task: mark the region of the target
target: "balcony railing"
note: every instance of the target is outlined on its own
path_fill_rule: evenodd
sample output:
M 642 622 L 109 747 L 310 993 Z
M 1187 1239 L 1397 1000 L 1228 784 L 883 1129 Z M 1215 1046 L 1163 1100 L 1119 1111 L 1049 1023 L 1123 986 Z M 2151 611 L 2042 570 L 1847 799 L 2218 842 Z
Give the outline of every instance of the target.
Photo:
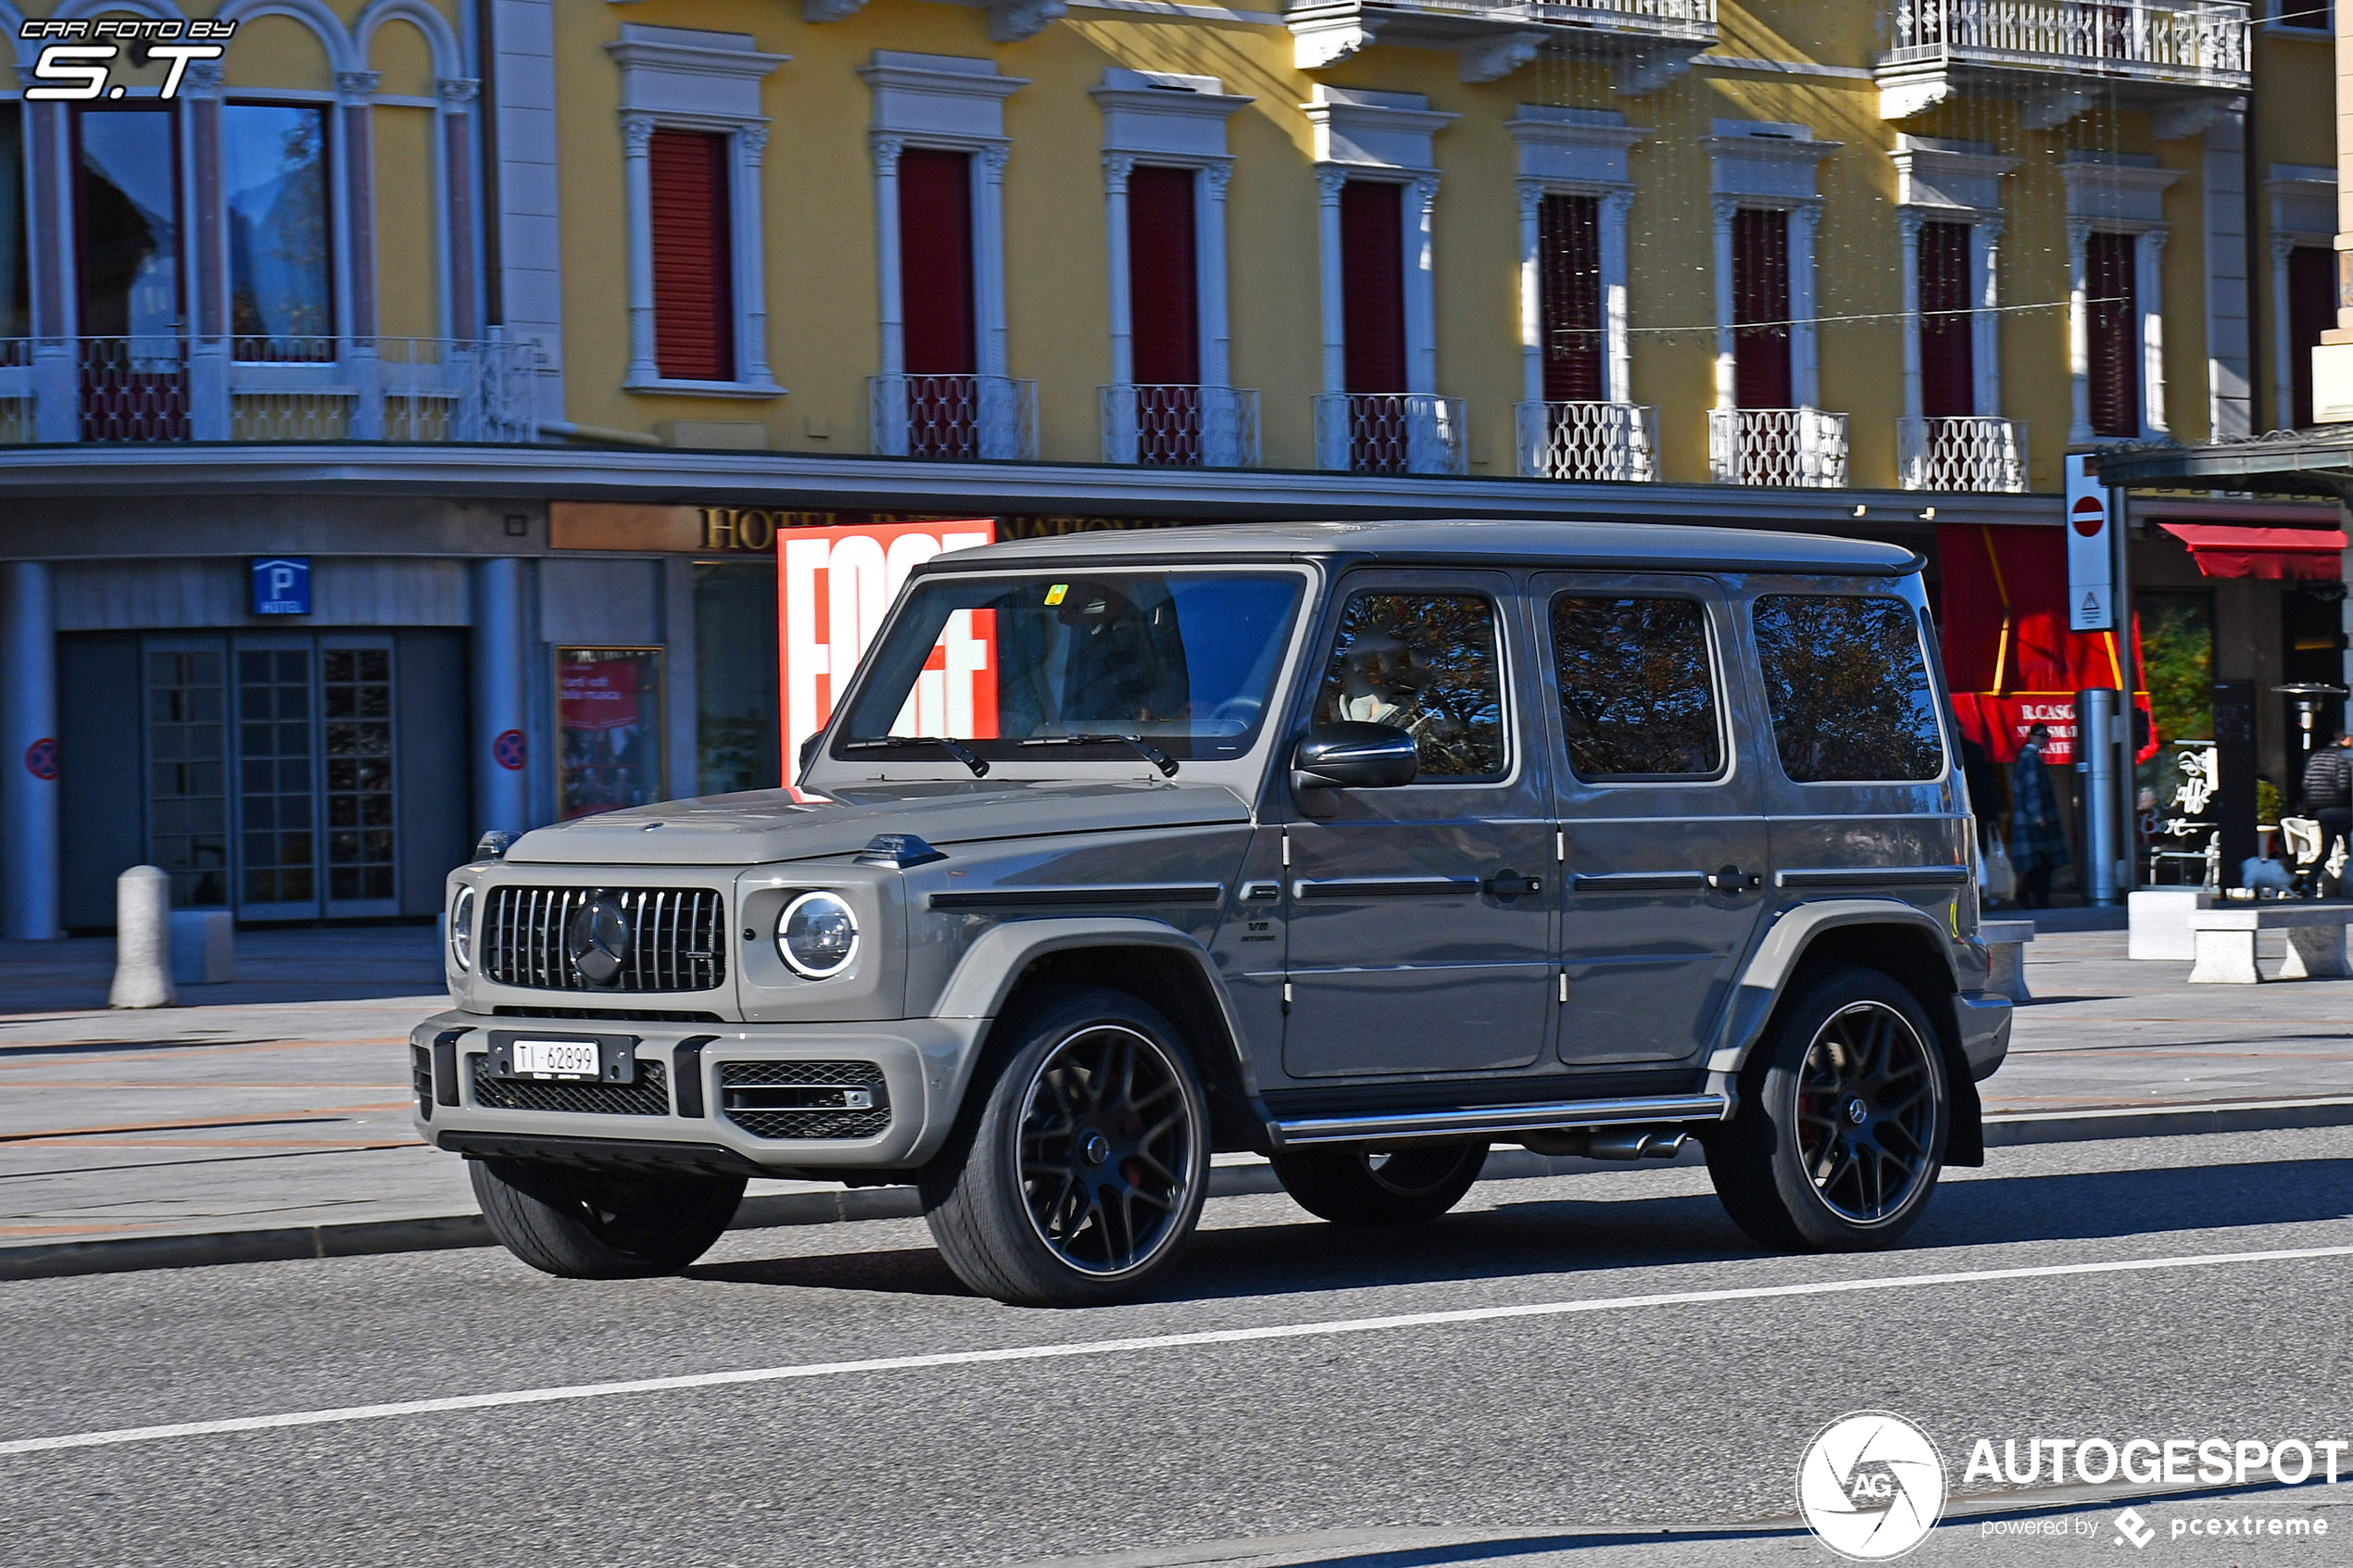
M 1523 0 L 1519 3 L 1486 7 L 1521 11 L 1532 20 L 1561 26 L 1658 38 L 1713 43 L 1717 28 L 1717 0 Z
M 1939 417 L 1898 420 L 1899 467 L 1902 488 L 1911 490 L 2023 494 L 2027 487 L 2027 432 L 2025 422 L 1993 417 Z
M 1808 408 L 1755 409 L 1718 408 L 1708 411 L 1711 474 L 1718 483 L 1836 489 L 1847 483 L 1847 415 Z
M 1520 473 L 1526 477 L 1565 480 L 1647 482 L 1655 479 L 1656 409 L 1624 402 L 1523 402 L 1516 406 Z
M 131 336 L 0 340 L 0 444 L 200 440 L 276 442 L 372 441 L 522 444 L 535 438 L 536 347 L 526 344 L 384 337 L 210 338 L 156 334 Z
M 1308 71 L 1337 65 L 1372 43 L 1454 51 L 1464 82 L 1499 81 L 1533 60 L 1546 43 L 1611 65 L 1617 93 L 1638 94 L 1655 91 L 1687 69 L 1691 58 L 1718 42 L 1716 0 L 1289 0 L 1282 16 L 1295 37 L 1294 64 Z
M 2083 72 L 2158 82 L 2245 89 L 2249 69 L 2249 6 L 2242 0 L 1897 0 L 1894 48 L 1881 61 L 1882 68 L 1947 60 L 1968 63 Z
M 1466 416 L 1464 401 L 1432 394 L 1320 394 L 1314 399 L 1317 467 L 1322 470 L 1394 475 L 1461 475 L 1466 472 Z
M 873 451 L 879 455 L 945 458 L 1035 458 L 1038 455 L 1036 382 L 989 374 L 883 374 L 869 378 Z
M 1100 387 L 1104 461 L 1149 466 L 1224 468 L 1254 467 L 1261 461 L 1258 395 L 1255 390 L 1185 384 L 1115 384 Z

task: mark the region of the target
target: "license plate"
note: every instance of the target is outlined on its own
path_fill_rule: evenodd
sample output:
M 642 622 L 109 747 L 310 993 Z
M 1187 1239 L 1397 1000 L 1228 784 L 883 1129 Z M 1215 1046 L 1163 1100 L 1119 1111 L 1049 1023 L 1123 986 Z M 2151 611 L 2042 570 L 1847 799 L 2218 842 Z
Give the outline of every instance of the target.
M 598 1079 L 601 1075 L 600 1049 L 597 1041 L 564 1041 L 517 1039 L 511 1045 L 512 1073 L 518 1076 L 547 1077 L 573 1079 Z

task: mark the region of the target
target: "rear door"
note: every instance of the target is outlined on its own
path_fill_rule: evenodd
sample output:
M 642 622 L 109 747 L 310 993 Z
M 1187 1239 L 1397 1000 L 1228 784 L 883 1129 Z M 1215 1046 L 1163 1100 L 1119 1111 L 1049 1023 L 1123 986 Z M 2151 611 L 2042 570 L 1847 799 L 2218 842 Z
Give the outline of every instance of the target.
M 1769 873 L 1758 750 L 1736 667 L 1725 651 L 1737 646 L 1725 591 L 1713 580 L 1676 574 L 1555 573 L 1539 576 L 1533 599 L 1553 699 L 1546 715 L 1556 794 L 1564 891 L 1558 987 L 1559 1055 L 1571 1068 L 1689 1059 L 1710 1035 L 1759 930 Z

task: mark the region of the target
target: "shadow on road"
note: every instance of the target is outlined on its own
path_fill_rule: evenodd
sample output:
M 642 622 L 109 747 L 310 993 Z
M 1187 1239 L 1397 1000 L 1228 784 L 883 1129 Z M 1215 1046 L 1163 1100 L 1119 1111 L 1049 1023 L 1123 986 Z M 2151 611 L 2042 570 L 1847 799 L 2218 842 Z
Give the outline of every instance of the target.
M 1540 1199 L 1458 1214 L 1429 1225 L 1391 1231 L 1298 1222 L 1203 1230 L 1159 1299 L 1174 1300 L 1323 1292 L 1544 1273 L 1585 1273 L 1755 1256 L 1759 1250 L 1729 1219 L 1712 1194 L 1629 1200 Z M 1912 1252 L 2005 1243 L 2100 1239 L 2326 1222 L 2353 1216 L 2353 1160 L 2333 1159 L 1975 1179 L 1942 1186 L 1902 1249 Z M 726 1283 L 928 1296 L 970 1294 L 928 1248 L 730 1261 L 691 1268 L 689 1277 Z

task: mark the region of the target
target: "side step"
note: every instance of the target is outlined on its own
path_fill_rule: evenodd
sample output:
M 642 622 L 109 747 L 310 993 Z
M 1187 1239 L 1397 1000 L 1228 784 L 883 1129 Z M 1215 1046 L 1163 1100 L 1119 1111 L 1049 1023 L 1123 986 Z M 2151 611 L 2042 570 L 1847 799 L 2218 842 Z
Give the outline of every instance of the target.
M 1720 1093 L 1601 1099 L 1469 1109 L 1448 1109 L 1351 1116 L 1330 1116 L 1271 1122 L 1268 1127 L 1277 1147 L 1368 1141 L 1390 1142 L 1502 1135 L 1524 1131 L 1723 1120 L 1730 1111 L 1730 1099 Z

